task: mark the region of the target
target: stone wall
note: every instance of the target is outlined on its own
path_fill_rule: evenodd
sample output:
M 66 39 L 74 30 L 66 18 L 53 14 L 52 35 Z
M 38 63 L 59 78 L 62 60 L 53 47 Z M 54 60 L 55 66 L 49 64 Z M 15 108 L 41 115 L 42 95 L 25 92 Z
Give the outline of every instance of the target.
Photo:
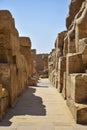
M 32 59 L 32 66 L 33 64 L 32 69 L 32 74 L 36 74 L 36 58 L 37 54 L 36 53 L 36 49 L 32 49 L 31 51 Z
M 39 75 L 39 76 L 46 77 L 44 76 L 48 77 L 47 70 L 48 72 L 48 54 L 37 54 L 36 57 L 36 70 Z M 45 74 L 46 72 L 46 76 Z
M 34 69 L 35 68 L 31 68 L 34 67 L 32 60 L 31 47 L 31 42 L 30 38 L 26 37 L 19 37 L 19 34 L 15 26 L 14 18 L 12 17 L 11 13 L 7 10 L 0 10 L 0 119 L 2 119 L 5 114 L 7 107 L 14 106 L 14 102 L 16 102 L 17 98 L 24 90 L 27 85 L 29 85 L 29 77 L 34 73 L 30 71 Z
M 23 55 L 27 63 L 26 62 L 26 66 L 27 72 L 26 70 L 27 74 L 26 72 L 27 78 L 27 85 L 28 83 L 28 78 L 30 77 L 31 77 L 32 73 L 32 67 L 31 69 L 32 65 L 31 58 L 32 57 L 31 52 L 31 41 L 29 37 L 19 37 L 20 47 L 21 54 Z M 29 76 L 29 77 L 28 77 L 28 76 Z
M 77 123 L 86 124 L 87 124 L 87 73 L 86 75 L 87 69 L 87 0 L 71 0 L 71 2 L 69 8 L 69 13 L 66 19 L 66 24 L 67 30 L 60 33 L 58 35 L 55 41 L 55 47 L 51 52 L 49 56 L 49 78 L 53 84 L 63 96 L 66 101 L 67 104 L 71 111 L 73 116 L 75 119 Z

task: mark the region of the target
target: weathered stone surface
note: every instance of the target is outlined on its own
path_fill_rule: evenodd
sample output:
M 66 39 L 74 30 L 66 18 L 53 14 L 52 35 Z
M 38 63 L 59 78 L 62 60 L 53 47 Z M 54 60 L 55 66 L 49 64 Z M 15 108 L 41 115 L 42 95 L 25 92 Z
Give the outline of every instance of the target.
M 87 19 L 87 6 L 86 8 L 87 4 L 87 1 L 86 0 L 83 8 L 85 9 L 83 10 L 80 17 L 76 19 L 76 34 L 75 32 L 76 42 L 75 40 L 76 44 L 76 49 L 78 52 L 78 46 L 79 40 L 86 37 L 87 35 L 87 21 L 86 23 Z
M 14 103 L 17 98 L 23 91 L 28 84 L 29 86 L 29 82 L 28 79 L 34 72 L 34 65 L 31 52 L 31 42 L 30 38 L 26 37 L 19 37 L 19 35 L 17 29 L 15 28 L 15 24 L 14 19 L 11 14 L 8 10 L 0 10 L 0 85 L 1 83 L 8 92 L 8 98 L 0 101 L 4 103 L 0 103 L 3 104 L 2 112 L 0 113 L 3 113 L 4 109 L 6 112 L 7 106 L 13 106 Z M 5 114 L 1 114 L 1 117 L 5 116 L 3 115 Z M 4 93 L 3 95 L 5 95 Z M 7 105 L 6 103 L 7 101 Z
M 78 44 L 79 48 L 79 52 L 83 52 L 87 44 L 87 38 L 84 38 L 80 39 Z
M 65 100 L 67 98 L 66 85 L 66 80 L 67 80 L 66 76 L 66 72 L 64 72 L 63 75 L 63 82 L 62 95 Z
M 62 92 L 63 86 L 63 80 L 64 76 L 63 78 L 64 73 L 66 70 L 66 57 L 61 57 L 59 58 L 58 69 L 58 91 L 61 92 Z
M 58 79 L 55 81 L 56 77 L 57 76 L 55 72 L 56 72 L 56 67 L 55 69 L 56 65 L 56 60 L 55 55 L 56 57 L 56 53 L 55 49 L 52 49 L 52 51 L 49 56 L 48 58 L 49 64 L 49 76 L 50 80 L 53 84 L 55 87 L 55 83 L 56 83 Z M 57 86 L 56 85 L 56 87 L 57 87 Z
M 14 82 L 15 83 L 11 84 L 12 83 L 11 79 L 12 75 L 10 65 L 11 65 L 15 66 L 16 62 L 16 57 L 19 50 L 19 44 L 18 44 L 19 42 L 18 41 L 19 37 L 18 32 L 15 27 L 14 20 L 12 17 L 11 13 L 9 11 L 5 10 L 1 11 L 0 12 L 0 63 L 6 64 L 4 65 L 0 64 L 1 68 L 2 74 L 3 75 L 1 81 L 5 88 L 6 86 L 7 88 L 7 89 L 9 92 L 11 103 L 12 105 L 12 103 L 16 97 L 17 95 L 17 89 L 16 89 L 12 86 L 18 83 L 14 81 Z M 14 72 L 15 75 L 16 68 Z M 14 78 L 15 80 L 16 76 L 16 74 Z M 8 73 L 9 71 L 9 75 L 7 75 Z M 14 90 L 14 91 L 11 90 L 15 89 Z M 4 66 L 4 71 L 3 69 Z M 4 81 L 5 78 L 5 83 Z M 7 72 L 6 70 L 7 68 Z M 17 88 L 17 85 L 16 86 Z M 16 94 L 13 94 L 14 93 Z
M 69 14 L 66 19 L 66 22 L 67 30 L 66 30 L 64 35 L 61 35 L 64 33 L 59 33 L 55 41 L 55 51 L 50 53 L 49 60 L 49 78 L 56 88 L 58 88 L 59 92 L 62 91 L 63 98 L 67 100 L 69 108 L 70 108 L 75 119 L 77 123 L 87 123 L 86 112 L 87 114 L 87 96 L 86 85 L 87 80 L 86 76 L 87 70 L 87 0 L 71 0 L 71 2 L 69 8 Z M 65 57 L 64 65 L 66 66 L 65 70 L 64 71 L 64 66 L 62 66 L 62 60 L 59 60 Z M 78 108 L 75 106 L 76 102 L 78 102 Z M 82 102 L 84 104 L 85 101 L 85 106 L 81 107 Z
M 10 30 L 14 29 L 15 26 L 14 19 L 13 19 L 11 14 L 10 11 L 6 10 L 0 10 L 0 28 L 3 29 L 10 29 Z
M 71 0 L 71 2 L 69 8 L 69 13 L 66 19 L 66 25 L 68 29 L 72 23 L 75 16 L 77 14 L 81 7 L 83 1 L 86 1 L 84 0 Z
M 68 36 L 66 35 L 64 39 L 64 43 L 63 50 L 63 54 L 65 57 L 68 52 Z
M 87 38 L 82 38 L 84 39 L 79 40 L 79 52 L 83 53 L 82 54 L 82 58 L 83 64 L 86 70 L 87 64 Z
M 49 77 L 52 81 L 54 86 L 57 88 L 59 88 L 59 90 L 60 92 L 60 88 L 63 88 L 61 87 L 57 87 L 60 86 L 61 86 L 60 83 L 60 81 L 62 85 L 62 82 L 59 80 L 62 80 L 61 75 L 60 77 L 61 73 L 60 75 L 61 72 L 59 71 L 58 73 L 58 66 L 60 66 L 59 63 L 59 57 L 62 57 L 63 55 L 63 50 L 64 42 L 64 38 L 66 34 L 66 31 L 62 31 L 64 32 L 59 33 L 55 41 L 55 49 L 52 49 L 52 53 L 51 51 L 50 55 L 48 59 L 49 65 Z M 58 78 L 59 76 L 59 79 Z
M 83 68 L 82 55 L 81 53 L 76 53 L 78 54 L 74 53 L 75 54 L 70 53 L 68 55 L 67 53 L 66 62 L 66 70 L 67 74 L 76 73 L 78 73 L 83 72 Z
M 63 51 L 64 42 L 64 38 L 66 34 L 66 31 L 62 31 L 64 32 L 58 33 L 57 40 L 55 44 L 56 44 L 55 46 L 56 50 L 58 48 L 60 48 L 61 52 Z
M 21 37 L 19 38 L 20 46 L 20 50 L 22 54 L 24 57 L 25 60 L 26 58 L 25 64 L 26 62 L 26 73 L 27 79 L 27 83 L 29 86 L 29 81 L 28 81 L 31 76 L 33 73 L 33 64 L 32 60 L 31 47 L 31 41 L 29 37 Z
M 40 77 L 48 77 L 48 54 L 37 54 L 36 57 L 36 67 L 37 73 L 38 73 Z
M 74 25 L 71 30 L 69 30 L 67 34 L 68 36 L 68 53 L 75 53 L 76 52 L 75 39 L 75 32 Z
M 71 99 L 68 98 L 67 100 L 67 104 L 69 108 L 72 113 L 72 114 L 76 121 L 76 123 L 83 124 L 87 124 L 87 105 L 86 104 L 82 104 L 76 103 Z
M 68 82 L 67 85 L 67 89 L 66 87 L 67 91 L 67 97 L 70 98 L 75 102 L 79 103 L 83 103 L 87 101 L 87 86 L 86 88 L 87 82 L 87 74 L 80 74 L 76 73 L 78 74 L 74 73 L 76 74 L 70 74 L 70 77 L 69 75 L 67 82 Z
M 2 120 L 2 119 L 5 115 L 6 112 L 9 105 L 9 96 L 8 92 L 2 85 L 1 83 L 0 86 L 0 120 Z
M 36 58 L 37 54 L 36 53 L 36 49 L 32 49 L 31 52 L 31 56 L 32 62 L 31 66 L 32 68 L 32 72 L 34 75 L 34 77 L 37 72 L 36 71 L 36 67 L 37 63 L 36 62 Z

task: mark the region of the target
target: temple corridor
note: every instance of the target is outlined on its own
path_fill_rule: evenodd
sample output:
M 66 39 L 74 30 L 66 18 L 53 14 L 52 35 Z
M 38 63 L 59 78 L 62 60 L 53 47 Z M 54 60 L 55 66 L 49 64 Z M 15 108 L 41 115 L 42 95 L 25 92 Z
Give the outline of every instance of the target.
M 66 102 L 62 97 L 60 93 L 58 93 L 56 88 L 52 86 L 52 85 L 48 79 L 46 78 L 44 79 L 39 79 L 38 82 L 37 86 L 29 86 L 25 89 L 24 93 L 20 96 L 16 103 L 16 105 L 12 108 L 9 109 L 5 117 L 1 123 L 0 121 L 0 130 L 45 130 L 79 130 L 87 130 L 87 126 L 84 126 L 76 124 L 69 109 L 66 104 Z

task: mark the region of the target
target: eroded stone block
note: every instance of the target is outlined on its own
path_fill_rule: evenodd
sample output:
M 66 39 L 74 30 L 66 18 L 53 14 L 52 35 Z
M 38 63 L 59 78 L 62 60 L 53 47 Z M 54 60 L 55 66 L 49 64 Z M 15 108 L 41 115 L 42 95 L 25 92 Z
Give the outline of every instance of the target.
M 7 109 L 9 105 L 9 94 L 7 90 L 3 87 L 2 88 L 2 84 L 0 84 L 0 120 L 2 120 L 5 115 L 7 111 Z
M 69 53 L 68 55 L 67 53 L 66 62 L 66 70 L 67 74 L 76 73 L 78 73 L 83 72 L 83 68 L 82 55 L 81 53 L 77 53 L 71 54 L 73 53 Z
M 62 92 L 63 86 L 63 75 L 66 70 L 66 57 L 61 57 L 59 58 L 58 69 L 58 91 L 61 92 Z
M 83 104 L 75 103 L 72 99 L 68 98 L 67 100 L 67 104 L 76 122 L 76 123 L 83 124 L 87 124 L 87 104 Z
M 65 100 L 67 98 L 66 87 L 66 81 L 67 77 L 66 76 L 66 72 L 64 72 L 63 75 L 63 84 L 62 95 Z
M 70 74 L 70 76 L 68 76 L 67 83 L 68 81 L 67 86 L 67 97 L 70 98 L 75 102 L 82 103 L 83 101 L 83 103 L 87 101 L 87 74 L 83 73 L 85 74 Z

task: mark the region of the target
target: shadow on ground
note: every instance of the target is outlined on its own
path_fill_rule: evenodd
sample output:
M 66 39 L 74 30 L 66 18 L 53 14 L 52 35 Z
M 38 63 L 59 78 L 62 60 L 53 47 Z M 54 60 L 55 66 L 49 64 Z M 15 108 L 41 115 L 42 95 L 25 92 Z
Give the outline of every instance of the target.
M 7 113 L 5 117 L 1 123 L 0 121 L 0 126 L 9 126 L 13 123 L 9 121 L 11 120 L 10 119 L 14 117 L 12 116 L 23 116 L 27 115 L 38 116 L 45 116 L 46 114 L 45 104 L 44 106 L 43 103 L 42 98 L 35 95 L 36 89 L 33 87 L 28 87 L 30 88 L 26 88 L 26 89 L 22 96 L 19 97 L 19 100 L 14 108 L 10 108 Z

